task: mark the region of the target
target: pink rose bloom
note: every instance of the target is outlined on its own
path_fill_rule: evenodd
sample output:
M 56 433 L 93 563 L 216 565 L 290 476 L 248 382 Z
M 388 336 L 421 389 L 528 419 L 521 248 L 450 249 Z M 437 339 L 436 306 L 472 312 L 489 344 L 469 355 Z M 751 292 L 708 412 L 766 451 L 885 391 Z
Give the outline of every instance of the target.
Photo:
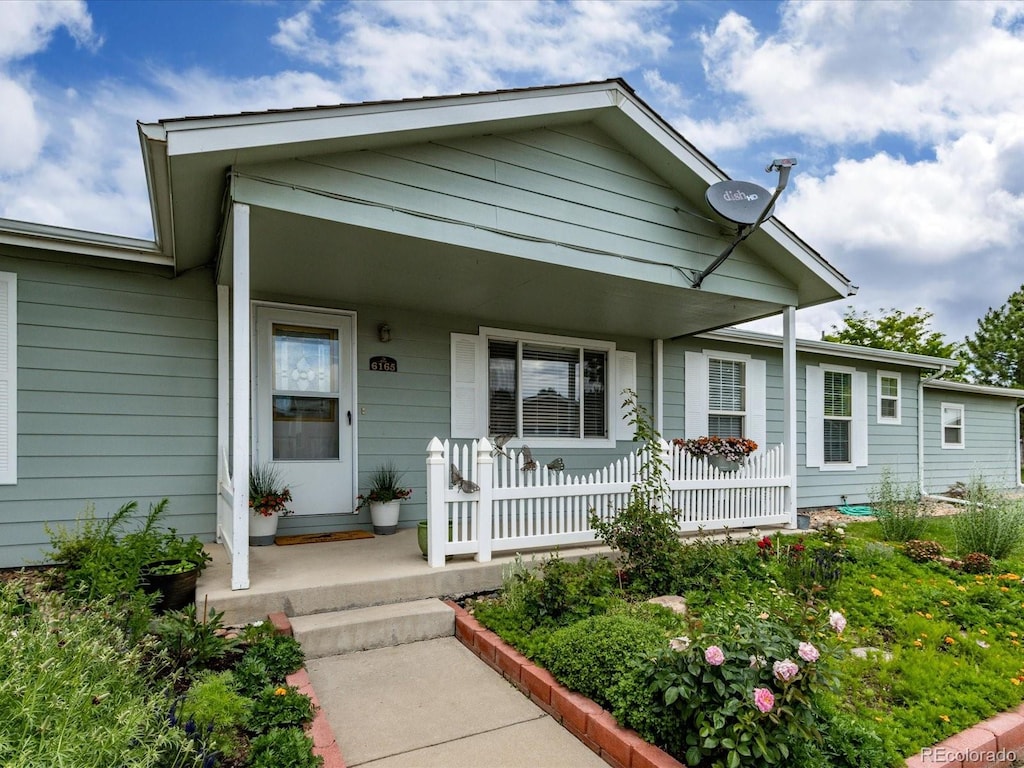
M 707 663 L 713 666 L 719 666 L 723 664 L 725 660 L 724 654 L 720 647 L 712 645 L 705 650 L 705 659 Z
M 829 624 L 834 631 L 841 635 L 847 624 L 845 617 L 839 611 L 831 611 L 829 617 Z
M 763 713 L 768 713 L 773 709 L 775 701 L 775 697 L 769 688 L 754 688 L 753 693 L 755 706 Z
M 773 671 L 776 678 L 784 682 L 788 682 L 798 674 L 799 668 L 797 664 L 789 659 L 777 661 L 773 664 Z
M 800 642 L 798 649 L 798 654 L 805 662 L 813 662 L 819 659 L 819 652 L 813 644 L 806 642 Z

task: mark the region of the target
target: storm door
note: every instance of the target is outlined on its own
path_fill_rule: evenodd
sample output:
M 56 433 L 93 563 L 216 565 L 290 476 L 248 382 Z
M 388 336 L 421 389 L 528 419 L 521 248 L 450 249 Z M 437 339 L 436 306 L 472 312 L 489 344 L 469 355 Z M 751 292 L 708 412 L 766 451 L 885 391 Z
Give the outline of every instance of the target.
M 355 504 L 353 487 L 355 431 L 353 425 L 353 319 L 351 315 L 288 309 L 272 306 L 257 306 L 254 390 L 253 462 L 271 462 L 292 491 L 294 512 L 298 515 L 352 513 Z

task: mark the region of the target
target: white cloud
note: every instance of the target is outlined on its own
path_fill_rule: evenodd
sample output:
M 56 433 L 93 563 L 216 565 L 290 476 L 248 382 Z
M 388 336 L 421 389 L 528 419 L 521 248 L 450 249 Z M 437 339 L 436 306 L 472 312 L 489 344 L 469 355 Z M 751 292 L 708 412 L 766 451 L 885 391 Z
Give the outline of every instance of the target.
M 346 91 L 361 99 L 380 99 L 476 91 L 508 87 L 513 74 L 540 82 L 584 81 L 616 76 L 664 53 L 671 45 L 658 20 L 670 6 L 659 1 L 621 3 L 600 1 L 557 3 L 524 0 L 520 2 L 396 2 L 358 3 L 342 6 L 312 4 L 279 23 L 273 42 L 284 51 L 314 65 L 332 62 Z M 329 13 L 338 33 L 331 38 L 318 31 L 317 17 Z
M 33 2 L 5 2 L 0 19 L 0 62 L 22 58 L 44 49 L 57 29 L 64 28 L 77 44 L 89 48 L 97 48 L 102 42 L 93 31 L 91 17 L 83 0 L 40 0 Z
M 700 34 L 706 76 L 711 86 L 730 98 L 717 120 L 743 126 L 728 136 L 715 136 L 712 121 L 696 121 L 686 129 L 704 148 L 727 147 L 729 141 L 747 141 L 769 134 L 796 133 L 831 143 L 868 142 L 886 133 L 903 135 L 919 142 L 940 141 L 966 130 L 989 128 L 1024 111 L 1024 40 L 1005 27 L 1024 16 L 1024 4 L 961 2 L 925 3 L 871 2 L 820 3 L 815 0 L 797 0 L 785 4 L 779 33 L 762 38 L 747 17 L 728 12 L 713 30 Z

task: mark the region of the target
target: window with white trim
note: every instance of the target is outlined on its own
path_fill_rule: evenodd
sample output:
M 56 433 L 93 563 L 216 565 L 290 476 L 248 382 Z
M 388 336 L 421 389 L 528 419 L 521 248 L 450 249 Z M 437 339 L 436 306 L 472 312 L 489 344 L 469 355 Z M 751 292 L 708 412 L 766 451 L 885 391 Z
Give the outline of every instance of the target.
M 805 459 L 806 465 L 824 471 L 851 470 L 868 465 L 867 408 L 867 374 L 850 367 L 821 364 L 806 366 Z
M 723 437 L 742 437 L 753 440 L 762 450 L 767 443 L 766 387 L 767 383 L 766 362 L 746 354 L 715 350 L 686 351 L 684 357 L 684 436 L 690 439 L 714 434 Z
M 531 444 L 571 444 L 579 442 L 596 445 L 609 445 L 616 439 L 632 439 L 632 433 L 623 434 L 618 392 L 624 387 L 636 388 L 635 353 L 618 351 L 611 342 L 483 328 L 479 335 L 452 334 L 452 437 L 475 437 L 510 434 Z
M 901 424 L 901 376 L 898 372 L 878 371 L 877 376 L 877 422 L 881 424 Z
M 744 424 L 746 410 L 745 361 L 733 360 L 710 358 L 708 362 L 708 435 L 723 437 L 745 438 Z
M 824 373 L 823 463 L 828 464 L 847 464 L 851 462 L 852 450 L 851 438 L 852 434 L 852 373 L 825 369 Z
M 943 449 L 963 449 L 965 445 L 965 409 L 963 404 L 941 403 L 941 444 Z

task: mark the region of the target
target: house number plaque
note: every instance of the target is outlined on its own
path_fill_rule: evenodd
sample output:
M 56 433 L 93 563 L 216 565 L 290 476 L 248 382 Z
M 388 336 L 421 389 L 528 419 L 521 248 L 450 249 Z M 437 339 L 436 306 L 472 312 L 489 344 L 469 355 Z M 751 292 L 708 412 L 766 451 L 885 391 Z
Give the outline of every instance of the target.
M 375 356 L 370 358 L 369 365 L 369 370 L 374 371 L 389 372 L 394 373 L 398 371 L 397 361 L 393 358 L 385 356 Z

